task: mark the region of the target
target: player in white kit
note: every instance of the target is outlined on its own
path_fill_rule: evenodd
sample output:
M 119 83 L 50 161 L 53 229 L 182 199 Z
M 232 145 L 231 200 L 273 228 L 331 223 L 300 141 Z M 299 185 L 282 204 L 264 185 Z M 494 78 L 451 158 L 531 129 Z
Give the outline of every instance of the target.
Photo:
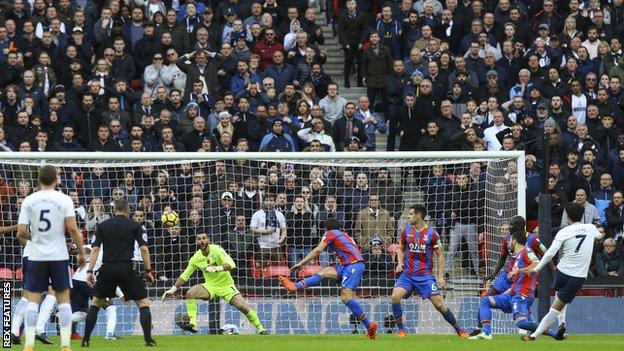
M 24 282 L 24 294 L 28 301 L 25 316 L 25 351 L 34 351 L 35 331 L 41 294 L 48 290 L 48 284 L 52 285 L 57 297 L 61 340 L 61 350 L 70 351 L 71 316 L 70 295 L 71 282 L 68 250 L 66 245 L 65 232 L 67 230 L 77 247 L 78 252 L 77 261 L 79 267 L 84 266 L 85 260 L 82 236 L 77 226 L 73 203 L 69 196 L 55 190 L 59 182 L 57 167 L 46 165 L 39 169 L 38 179 L 40 190 L 26 197 L 22 204 L 18 222 L 18 238 L 23 241 L 31 240 L 26 278 Z
M 549 311 L 542 319 L 536 331 L 521 338 L 526 341 L 532 341 L 547 330 L 561 315 L 565 315 L 568 304 L 572 302 L 577 293 L 581 289 L 586 278 L 590 267 L 595 240 L 602 238 L 603 234 L 599 232 L 595 225 L 580 223 L 584 213 L 584 206 L 571 202 L 566 205 L 565 210 L 568 215 L 569 225 L 558 232 L 551 245 L 537 266 L 533 270 L 529 268 L 527 274 L 541 269 L 562 249 L 554 280 L 553 287 L 556 292 L 555 299 Z M 561 324 L 558 334 L 565 334 L 565 324 Z

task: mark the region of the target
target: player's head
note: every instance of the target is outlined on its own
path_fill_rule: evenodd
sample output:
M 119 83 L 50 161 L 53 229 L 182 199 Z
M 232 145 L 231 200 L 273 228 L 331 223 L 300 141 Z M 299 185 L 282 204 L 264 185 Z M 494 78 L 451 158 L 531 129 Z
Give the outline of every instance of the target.
M 118 198 L 120 199 L 116 199 L 113 201 L 114 213 L 116 215 L 121 215 L 128 216 L 130 211 L 130 205 L 128 201 L 124 198 Z
M 427 214 L 427 211 L 425 206 L 421 204 L 416 204 L 409 207 L 408 219 L 410 223 L 410 224 L 414 224 L 419 220 L 424 220 Z
M 49 165 L 43 165 L 39 170 L 38 177 L 39 185 L 48 187 L 51 186 L 56 186 L 59 180 L 58 178 L 59 174 L 58 170 L 55 166 Z
M 509 224 L 509 231 L 512 235 L 516 233 L 523 233 L 523 235 L 526 231 L 526 221 L 523 217 L 518 215 L 511 218 Z
M 567 214 L 569 223 L 573 223 L 580 222 L 583 217 L 584 213 L 584 206 L 579 204 L 575 202 L 571 202 L 566 205 L 565 210 Z
M 341 229 L 341 226 L 340 221 L 334 218 L 328 218 L 325 222 L 324 226 L 327 231 L 332 230 L 337 230 Z
M 526 233 L 524 232 L 514 232 L 512 235 L 512 244 L 516 245 L 516 244 L 524 246 L 525 244 L 526 246 L 527 238 Z
M 201 250 L 205 250 L 208 245 L 209 245 L 210 241 L 208 234 L 204 231 L 201 231 L 196 234 L 196 243 Z

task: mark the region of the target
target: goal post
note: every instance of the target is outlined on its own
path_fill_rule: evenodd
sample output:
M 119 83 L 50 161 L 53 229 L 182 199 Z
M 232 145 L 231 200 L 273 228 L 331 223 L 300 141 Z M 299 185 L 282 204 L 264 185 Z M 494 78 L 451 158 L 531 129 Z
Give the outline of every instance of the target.
M 23 197 L 36 190 L 37 168 L 43 164 L 54 164 L 61 170 L 61 190 L 71 194 L 86 242 L 91 240 L 96 226 L 111 214 L 112 199 L 121 195 L 131 200 L 132 214 L 144 225 L 158 280 L 149 290 L 153 310 L 155 334 L 180 334 L 174 320 L 185 312 L 184 292 L 202 279 L 197 272 L 172 301 L 160 302 L 161 293 L 173 284 L 195 250 L 194 235 L 201 231 L 207 232 L 213 242 L 224 247 L 237 262 L 233 275 L 240 292 L 257 311 L 266 328 L 273 333 L 348 333 L 358 326 L 349 323 L 349 314 L 336 298 L 338 290 L 335 283 L 327 282 L 296 295 L 285 294 L 274 277 L 289 273 L 287 268 L 316 246 L 323 233 L 322 220 L 335 216 L 362 249 L 368 269 L 358 294 L 366 312 L 380 323 L 391 313 L 389 296 L 396 277 L 393 273 L 397 238 L 407 223 L 407 210 L 411 204 L 422 203 L 427 205 L 429 224 L 438 230 L 448 256 L 446 300 L 463 327 L 473 327 L 483 286 L 482 277 L 491 272 L 500 254 L 506 221 L 514 215 L 526 215 L 524 151 L 477 152 L 458 152 L 260 153 L 101 153 L 87 152 L 65 153 L 0 153 L 0 218 L 5 226 L 16 222 Z M 244 332 L 254 332 L 244 317 L 224 302 L 198 302 L 198 321 L 200 333 L 213 333 L 224 324 L 235 324 Z M 421 333 L 452 332 L 430 303 L 412 298 L 404 301 L 407 329 Z M 21 248 L 13 236 L 1 238 L 0 267 L 10 271 L 19 290 Z M 132 309 L 118 302 L 118 334 L 141 333 L 137 318 Z M 321 267 L 336 262 L 332 254 L 324 254 L 292 279 L 312 274 Z M 250 229 L 254 214 L 263 211 L 261 224 L 275 232 L 267 237 L 254 235 Z M 495 314 L 493 327 L 496 332 L 515 332 L 509 316 Z M 180 225 L 169 228 L 161 224 L 160 215 L 169 210 L 179 213 Z M 95 331 L 102 333 L 104 318 Z

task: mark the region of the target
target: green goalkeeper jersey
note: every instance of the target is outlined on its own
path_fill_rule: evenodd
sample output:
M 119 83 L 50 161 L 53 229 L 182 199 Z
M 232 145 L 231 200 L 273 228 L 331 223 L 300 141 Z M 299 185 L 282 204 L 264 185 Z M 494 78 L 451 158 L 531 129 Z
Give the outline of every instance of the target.
M 201 250 L 198 250 L 190 259 L 187 267 L 184 271 L 181 276 L 184 280 L 188 281 L 193 273 L 198 269 L 202 271 L 206 284 L 213 286 L 225 286 L 234 285 L 234 282 L 229 271 L 225 271 L 214 273 L 207 273 L 203 270 L 208 266 L 217 266 L 227 264 L 233 269 L 235 268 L 235 264 L 232 258 L 227 254 L 223 248 L 218 245 L 213 245 L 209 245 L 210 250 L 208 256 L 204 256 Z

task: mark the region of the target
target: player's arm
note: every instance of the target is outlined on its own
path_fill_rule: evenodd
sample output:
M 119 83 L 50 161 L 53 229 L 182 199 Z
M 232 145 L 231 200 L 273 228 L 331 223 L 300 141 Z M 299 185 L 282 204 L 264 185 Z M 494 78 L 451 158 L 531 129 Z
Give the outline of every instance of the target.
M 499 273 L 504 266 L 506 261 L 509 254 L 508 250 L 504 249 L 500 256 L 496 265 L 492 273 L 483 279 L 486 281 L 493 280 Z
M 10 225 L 12 226 L 0 227 L 0 235 L 2 235 L 10 233 L 18 229 L 18 225 Z
M 195 272 L 198 267 L 194 263 L 192 257 L 186 268 L 181 275 L 177 279 L 173 286 L 165 292 L 162 296 L 163 301 L 170 297 L 174 295 L 177 290 L 181 287 L 186 284 L 186 282 L 190 279 L 191 275 Z
M 83 244 L 83 238 L 79 228 L 78 228 L 76 219 L 75 215 L 73 216 L 69 216 L 65 218 L 65 228 L 69 233 L 76 247 L 78 253 L 77 256 L 77 263 L 79 267 L 85 266 L 86 261 L 85 256 L 85 252 Z M 97 258 L 96 258 L 90 262 L 94 265 Z M 94 267 L 90 264 L 91 269 Z M 73 210 L 73 204 L 72 206 L 72 212 Z
M 151 260 L 149 251 L 148 246 L 144 244 L 139 247 L 144 266 L 146 273 L 145 275 L 148 281 L 148 282 L 153 283 L 155 282 L 155 273 L 151 265 Z
M 96 237 L 96 241 L 92 244 L 91 248 L 90 259 L 87 270 L 87 283 L 92 287 L 93 287 L 95 283 L 94 268 L 100 254 L 100 244 L 97 240 L 97 234 Z
M 327 247 L 327 244 L 323 239 L 311 252 L 298 263 L 291 268 L 291 270 L 296 271 L 302 268 L 305 264 L 314 259 L 318 257 Z
M 25 246 L 27 242 L 31 239 L 31 237 L 28 231 L 28 225 L 26 224 L 18 224 L 18 233 L 17 238 L 21 245 Z
M 540 259 L 538 264 L 530 270 L 528 269 L 530 266 L 525 269 L 525 273 L 529 274 L 533 271 L 538 272 L 547 264 L 552 260 L 560 249 L 563 243 L 561 239 L 556 236 L 555 237 L 551 245 L 545 253 L 543 257 Z

